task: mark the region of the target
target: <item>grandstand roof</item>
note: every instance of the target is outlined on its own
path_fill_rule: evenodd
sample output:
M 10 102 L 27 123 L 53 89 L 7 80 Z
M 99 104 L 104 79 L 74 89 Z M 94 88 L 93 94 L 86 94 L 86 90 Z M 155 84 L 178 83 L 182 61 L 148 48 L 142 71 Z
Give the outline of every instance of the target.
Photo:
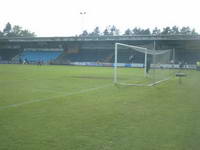
M 200 35 L 137 35 L 135 36 L 94 36 L 89 36 L 85 37 L 81 36 L 67 37 L 33 37 L 29 38 L 21 37 L 2 37 L 1 36 L 0 41 L 19 42 L 48 42 L 65 41 L 118 41 L 118 40 L 122 41 L 126 41 L 143 40 L 164 40 L 200 40 Z

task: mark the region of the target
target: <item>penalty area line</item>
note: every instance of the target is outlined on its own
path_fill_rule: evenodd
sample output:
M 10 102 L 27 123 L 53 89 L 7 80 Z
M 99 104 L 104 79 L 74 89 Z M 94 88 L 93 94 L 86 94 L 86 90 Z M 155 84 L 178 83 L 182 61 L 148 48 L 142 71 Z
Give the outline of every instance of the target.
M 5 106 L 0 106 L 0 110 L 9 109 L 7 108 L 17 107 L 28 104 L 39 102 L 50 100 L 52 100 L 56 98 L 58 98 L 70 96 L 79 94 L 86 93 L 92 91 L 93 91 L 104 88 L 112 86 L 114 84 L 108 84 L 103 86 L 91 88 L 83 90 L 82 90 L 75 92 L 67 93 L 63 95 L 59 95 L 51 97 L 44 98 L 38 99 L 36 99 L 20 103 L 16 104 L 12 104 Z

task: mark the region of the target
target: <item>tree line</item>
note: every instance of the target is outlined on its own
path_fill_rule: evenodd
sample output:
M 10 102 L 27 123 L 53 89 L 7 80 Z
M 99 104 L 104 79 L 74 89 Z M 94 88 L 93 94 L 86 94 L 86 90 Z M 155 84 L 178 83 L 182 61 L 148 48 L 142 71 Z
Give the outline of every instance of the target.
M 8 22 L 5 26 L 3 30 L 1 31 L 0 29 L 0 37 L 34 37 L 36 36 L 34 32 L 30 32 L 29 30 L 25 29 L 24 29 L 21 27 L 17 25 L 14 25 L 12 28 L 12 25 Z
M 86 31 L 88 30 L 84 30 L 79 36 L 120 36 L 125 36 L 144 35 L 198 35 L 200 34 L 196 32 L 194 28 L 193 29 L 188 26 L 180 28 L 176 26 L 170 27 L 168 26 L 162 29 L 160 29 L 157 27 L 156 27 L 152 30 L 151 30 L 148 28 L 144 29 L 139 27 L 131 28 L 126 29 L 122 34 L 119 29 L 114 25 L 110 25 L 103 30 L 103 32 L 101 32 L 99 27 L 98 26 L 94 28 L 95 29 L 91 32 Z M 17 25 L 12 26 L 9 22 L 8 22 L 2 31 L 0 29 L 0 37 L 35 37 L 36 35 L 35 33 L 21 27 Z
M 87 32 L 89 31 L 85 30 L 78 36 L 119 36 L 117 35 L 126 36 L 143 35 L 198 35 L 198 33 L 194 30 L 196 29 L 191 29 L 189 26 L 180 28 L 176 26 L 170 27 L 168 26 L 162 29 L 160 29 L 157 27 L 156 27 L 151 31 L 148 27 L 147 29 L 143 29 L 138 27 L 136 27 L 132 29 L 129 28 L 124 31 L 125 32 L 121 34 L 119 29 L 116 26 L 112 25 L 114 26 L 109 26 L 102 32 L 100 32 L 100 28 L 98 27 L 97 27 L 91 32 Z

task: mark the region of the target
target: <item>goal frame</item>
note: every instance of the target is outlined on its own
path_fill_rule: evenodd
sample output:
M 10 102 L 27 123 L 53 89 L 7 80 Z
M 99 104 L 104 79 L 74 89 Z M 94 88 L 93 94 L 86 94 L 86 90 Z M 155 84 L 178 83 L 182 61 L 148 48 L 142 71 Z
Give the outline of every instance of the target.
M 136 46 L 120 43 L 115 43 L 115 47 L 114 51 L 115 49 L 114 55 L 115 53 L 114 62 L 114 81 L 113 79 L 114 84 L 124 85 L 131 86 L 152 86 L 162 82 L 170 79 L 172 77 L 170 77 L 157 81 L 147 84 L 134 84 L 120 83 L 117 81 L 118 73 L 117 75 L 118 59 L 118 46 L 123 46 L 131 48 L 136 50 L 136 49 L 140 50 L 144 52 L 144 78 L 147 77 L 147 59 L 148 51 L 152 51 L 151 52 L 153 56 L 153 58 L 156 54 L 155 45 L 155 40 L 154 43 L 154 49 L 152 50 L 142 47 Z

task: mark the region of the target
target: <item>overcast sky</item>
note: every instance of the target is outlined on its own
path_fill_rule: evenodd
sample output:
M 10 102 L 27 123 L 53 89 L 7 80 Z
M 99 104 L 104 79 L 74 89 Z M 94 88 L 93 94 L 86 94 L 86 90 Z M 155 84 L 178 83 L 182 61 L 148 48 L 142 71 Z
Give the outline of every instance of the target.
M 176 25 L 179 27 L 185 26 L 189 26 L 196 29 L 196 31 L 200 33 L 200 4 L 199 0 L 0 0 L 0 30 L 2 30 L 7 22 L 9 22 L 13 25 L 19 25 L 26 29 L 36 33 L 37 36 L 69 36 L 78 35 L 84 29 L 91 31 L 97 26 L 99 26 L 102 32 L 108 25 L 115 25 L 123 33 L 125 29 L 130 28 L 138 27 L 151 29 L 157 26 L 159 28 Z M 81 15 L 80 12 L 86 12 L 86 15 Z

